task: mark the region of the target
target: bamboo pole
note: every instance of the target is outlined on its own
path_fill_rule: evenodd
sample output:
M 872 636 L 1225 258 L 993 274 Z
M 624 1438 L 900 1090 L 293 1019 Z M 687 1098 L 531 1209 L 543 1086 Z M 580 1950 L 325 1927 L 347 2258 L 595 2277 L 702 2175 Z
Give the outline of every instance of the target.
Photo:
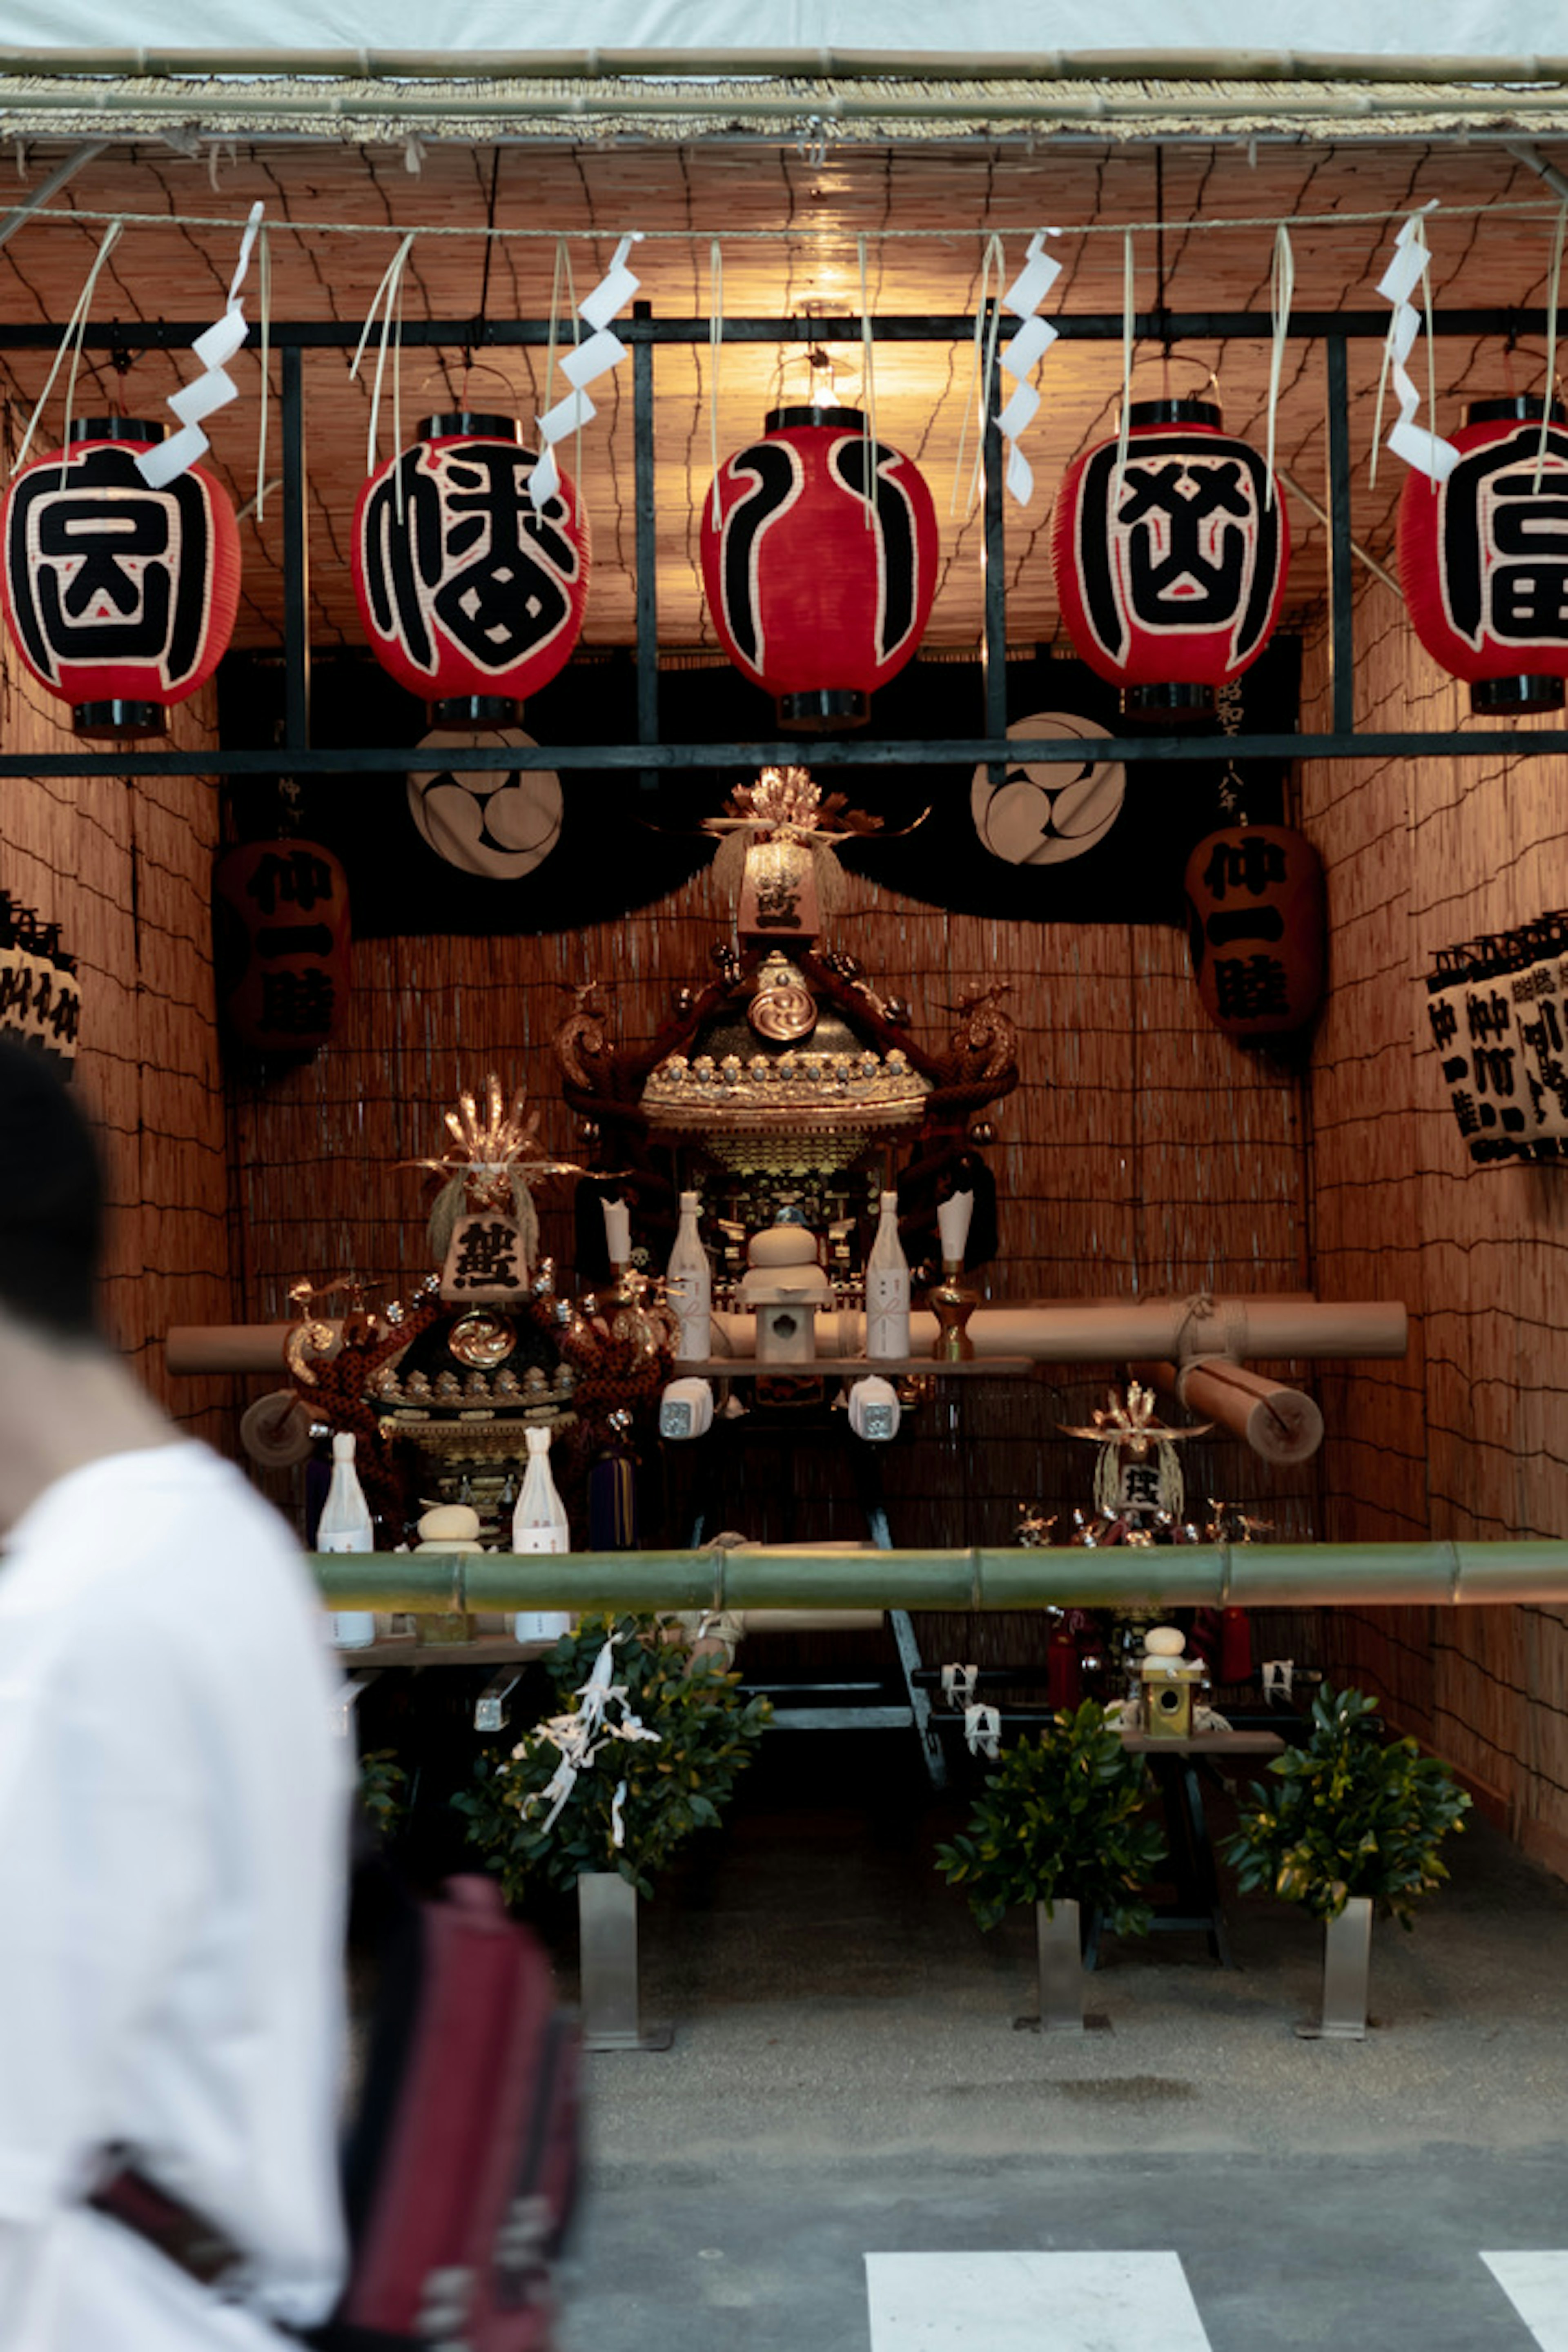
M 1133 1361 L 1129 1366 L 1129 1376 L 1175 1398 L 1198 1419 L 1217 1423 L 1239 1437 L 1262 1459 L 1279 1466 L 1292 1466 L 1311 1458 L 1322 1443 L 1322 1414 L 1314 1401 L 1297 1390 L 1226 1360 L 1210 1359 L 1179 1367 L 1167 1361 Z
M 1202 1300 L 1087 1301 L 1077 1303 L 980 1307 L 967 1327 L 978 1357 L 1027 1357 L 1039 1362 L 1106 1363 L 1216 1354 L 1257 1356 L 1268 1360 L 1403 1357 L 1407 1348 L 1407 1311 L 1399 1301 L 1323 1302 L 1298 1297 L 1226 1297 Z M 243 1326 L 175 1326 L 167 1333 L 167 1365 L 171 1373 L 276 1372 L 284 1363 L 284 1341 L 294 1326 L 275 1323 Z M 754 1359 L 755 1322 L 750 1315 L 717 1314 L 713 1319 L 738 1364 Z M 930 1352 L 938 1335 L 935 1316 L 919 1311 L 910 1318 L 913 1353 Z
M 310 1564 L 325 1600 L 334 1608 L 427 1613 L 552 1609 L 659 1612 L 784 1607 L 818 1611 L 875 1608 L 978 1611 L 1057 1607 L 1450 1605 L 1568 1601 L 1568 1541 L 1521 1538 L 1514 1541 L 1075 1548 L 831 1552 L 739 1546 L 729 1550 L 546 1555 L 310 1555 Z

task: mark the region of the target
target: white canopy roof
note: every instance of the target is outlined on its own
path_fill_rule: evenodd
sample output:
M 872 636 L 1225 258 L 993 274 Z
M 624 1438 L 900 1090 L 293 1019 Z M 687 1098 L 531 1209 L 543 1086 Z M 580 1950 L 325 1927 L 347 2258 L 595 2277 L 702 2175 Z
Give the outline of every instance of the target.
M 129 20 L 121 0 L 7 0 L 0 24 L 0 64 L 19 48 L 49 52 L 143 49 L 289 56 L 335 51 L 519 58 L 592 47 L 676 53 L 689 64 L 721 52 L 730 71 L 737 52 L 764 49 L 773 70 L 781 53 L 795 51 L 812 70 L 824 48 L 957 69 L 964 58 L 1038 59 L 1042 69 L 1080 53 L 1095 61 L 1202 56 L 1207 71 L 1249 72 L 1261 58 L 1330 58 L 1341 65 L 1420 58 L 1438 79 L 1446 62 L 1530 68 L 1551 23 L 1521 0 L 1453 0 L 1438 12 L 1426 0 L 1277 0 L 1264 12 L 1247 0 L 1125 0 L 1109 17 L 1100 0 L 993 0 L 990 5 L 955 10 L 949 0 L 780 0 L 761 20 L 752 0 L 584 0 L 568 11 L 542 0 L 466 0 L 463 8 L 432 11 L 427 0 L 210 0 L 194 16 L 187 0 L 142 0 Z

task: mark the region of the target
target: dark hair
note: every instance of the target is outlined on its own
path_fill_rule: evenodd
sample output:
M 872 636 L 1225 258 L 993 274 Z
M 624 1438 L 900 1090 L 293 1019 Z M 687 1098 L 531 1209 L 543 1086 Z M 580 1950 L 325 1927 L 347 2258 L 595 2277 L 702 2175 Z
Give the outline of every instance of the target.
M 0 1308 L 57 1340 L 82 1340 L 96 1335 L 95 1286 L 103 1228 L 103 1181 L 97 1144 L 86 1118 L 62 1077 L 42 1054 L 0 1038 Z

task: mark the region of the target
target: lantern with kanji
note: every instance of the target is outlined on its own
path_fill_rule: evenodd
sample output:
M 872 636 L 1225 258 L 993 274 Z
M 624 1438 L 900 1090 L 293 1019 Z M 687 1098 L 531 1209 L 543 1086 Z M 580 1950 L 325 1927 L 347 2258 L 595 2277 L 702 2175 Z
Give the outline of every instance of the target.
M 1121 686 L 1127 714 L 1202 719 L 1214 710 L 1215 691 L 1239 676 L 1262 651 L 1278 620 L 1289 570 L 1289 530 L 1279 492 L 1263 459 L 1245 443 L 1223 432 L 1220 410 L 1211 403 L 1184 398 L 1135 404 L 1130 408 L 1125 463 L 1113 437 L 1077 459 L 1063 480 L 1053 518 L 1053 570 L 1063 622 L 1079 655 L 1100 676 Z
M 936 587 L 937 529 L 931 495 L 913 461 L 868 436 L 860 411 L 798 405 L 769 414 L 763 437 L 725 460 L 701 509 L 701 557 L 708 605 L 725 652 L 744 676 L 774 697 L 780 728 L 793 731 L 818 731 L 864 724 L 871 694 L 900 670 L 920 646 Z
M 1458 459 L 1441 482 L 1414 470 L 1405 480 L 1398 514 L 1399 575 L 1410 619 L 1423 646 L 1449 673 L 1469 682 L 1472 710 L 1479 712 L 1561 709 L 1568 667 L 1568 436 L 1563 408 L 1554 401 L 1543 432 L 1544 403 L 1537 396 L 1472 402 L 1452 443 Z
M 346 878 L 339 860 L 319 844 L 292 837 L 249 842 L 228 851 L 218 860 L 214 877 L 215 977 L 219 1012 L 236 1041 L 258 1055 L 281 1058 L 309 1055 L 328 1042 L 346 1000 L 349 986 L 350 915 Z
M 1310 1023 L 1322 996 L 1325 962 L 1325 895 L 1321 863 L 1307 837 L 1285 825 L 1238 824 L 1200 840 L 1188 860 L 1185 877 L 1191 951 L 1203 1007 L 1222 1032 L 1244 1041 L 1288 1034 Z
M 224 491 L 201 467 L 193 466 L 156 488 L 137 471 L 136 456 L 163 440 L 161 425 L 115 417 L 72 422 L 66 448 L 32 460 L 14 477 L 0 514 L 5 621 L 25 666 L 49 692 L 72 707 L 75 730 L 81 736 L 127 738 L 164 732 L 167 711 L 207 681 L 229 643 L 237 604 L 240 560 L 237 520 Z
M 516 421 L 497 415 L 447 414 L 427 418 L 416 444 L 382 465 L 360 491 L 353 531 L 352 570 L 362 622 L 377 660 L 402 685 L 431 705 L 436 725 L 516 726 L 522 704 L 562 669 L 581 635 L 589 573 L 589 535 L 574 485 L 563 473 L 539 509 L 531 501 L 528 484 L 541 456 L 523 446 Z

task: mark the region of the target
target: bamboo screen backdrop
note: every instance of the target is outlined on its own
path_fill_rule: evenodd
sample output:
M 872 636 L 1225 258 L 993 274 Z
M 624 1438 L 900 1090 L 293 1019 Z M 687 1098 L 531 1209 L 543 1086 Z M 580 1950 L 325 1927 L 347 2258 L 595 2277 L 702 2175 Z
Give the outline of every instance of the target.
M 964 982 L 1001 972 L 1012 979 L 1024 1081 L 997 1118 L 1003 1252 L 990 1282 L 998 1298 L 1316 1288 L 1323 1297 L 1404 1297 L 1414 1315 L 1406 1361 L 1297 1372 L 1322 1401 L 1329 1435 L 1316 1464 L 1273 1475 L 1231 1441 L 1191 1448 L 1190 1490 L 1242 1499 L 1288 1533 L 1331 1539 L 1564 1531 L 1559 1326 L 1568 1309 L 1568 1188 L 1549 1171 L 1470 1171 L 1438 1086 L 1418 989 L 1431 947 L 1514 921 L 1565 899 L 1559 762 L 1498 765 L 1309 764 L 1299 780 L 1302 820 L 1329 866 L 1332 988 L 1304 1075 L 1218 1037 L 1199 1011 L 1180 934 L 1162 928 L 1037 928 L 935 914 L 856 882 L 835 930 L 886 987 L 910 994 L 921 1035 L 939 1038 Z M 644 1037 L 729 922 L 704 879 L 619 925 L 560 938 L 374 941 L 355 950 L 355 991 L 342 1040 L 313 1064 L 263 1087 L 229 1078 L 226 1099 L 213 1024 L 207 897 L 217 805 L 203 782 L 7 783 L 0 885 L 63 926 L 86 982 L 79 1083 L 103 1114 L 117 1212 L 106 1296 L 113 1334 L 183 1420 L 233 1450 L 238 1384 L 165 1379 L 160 1344 L 169 1323 L 279 1318 L 290 1279 L 353 1271 L 402 1291 L 426 1271 L 421 1179 L 398 1164 L 440 1149 L 444 1108 L 492 1068 L 539 1105 L 551 1145 L 570 1155 L 578 1140 L 556 1094 L 551 1038 L 576 982 L 611 979 L 619 1033 Z M 1264 1621 L 1261 1643 L 1353 1675 L 1496 1796 L 1528 1844 L 1568 1868 L 1568 1620 L 1545 1610 L 1353 1612 Z M 1021 1501 L 1065 1512 L 1088 1497 L 1087 1454 L 1055 1433 L 1092 1404 L 1111 1368 L 1064 1370 L 1058 1385 L 983 1381 L 930 1410 L 923 1435 L 888 1465 L 896 1541 L 1007 1541 Z M 1363 722 L 1454 724 L 1460 698 L 1415 648 L 1392 596 L 1373 586 L 1359 609 Z M 1025 1627 L 948 1618 L 924 1627 L 929 1657 L 1013 1655 Z M 58 721 L 12 666 L 3 679 L 7 747 L 58 742 Z M 826 1538 L 861 1532 L 849 1496 L 825 1483 L 811 1531 Z M 1305 724 L 1325 688 L 1322 646 L 1309 645 Z M 178 740 L 199 743 L 208 716 L 199 706 L 181 715 Z M 568 1220 L 553 1213 L 545 1241 L 566 1262 Z
M 9 780 L 0 786 L 0 888 L 61 928 L 62 946 L 78 956 L 84 1007 L 77 1083 L 103 1135 L 110 1209 L 103 1297 L 107 1327 L 144 1378 L 193 1432 L 231 1445 L 235 1424 L 232 1381 L 166 1381 L 162 1341 L 171 1322 L 227 1320 L 232 1310 L 224 1092 L 213 1014 L 209 877 L 217 819 L 216 791 L 203 779 L 169 776 L 131 786 L 114 778 Z M 0 739 L 10 752 L 77 750 L 57 703 L 20 667 L 7 640 L 0 667 Z M 211 702 L 203 693 L 175 713 L 175 745 L 192 751 L 211 739 Z

